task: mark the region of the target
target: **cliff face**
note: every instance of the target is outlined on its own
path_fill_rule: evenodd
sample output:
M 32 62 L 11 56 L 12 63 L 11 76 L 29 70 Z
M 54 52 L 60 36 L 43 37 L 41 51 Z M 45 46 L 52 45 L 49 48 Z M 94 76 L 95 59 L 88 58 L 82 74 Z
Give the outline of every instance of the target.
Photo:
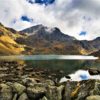
M 15 30 L 16 33 L 12 33 L 15 31 L 12 32 L 10 29 L 6 28 L 1 24 L 0 25 L 0 55 L 4 55 L 17 54 L 21 54 L 24 50 L 23 46 L 19 44 L 15 41 L 15 37 L 16 38 L 19 36 L 21 35 L 17 34 L 17 33 Z

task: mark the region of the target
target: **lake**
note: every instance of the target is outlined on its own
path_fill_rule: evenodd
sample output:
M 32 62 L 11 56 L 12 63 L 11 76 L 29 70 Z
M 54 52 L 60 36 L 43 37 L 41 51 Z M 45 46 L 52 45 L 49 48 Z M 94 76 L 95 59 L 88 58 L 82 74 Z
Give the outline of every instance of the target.
M 26 60 L 24 61 L 29 60 L 97 60 L 98 58 L 99 57 L 90 56 L 76 55 L 18 55 L 20 56 L 14 55 L 16 56 L 0 56 L 0 60 L 10 60 L 8 59 L 13 60 Z
M 94 69 L 94 67 L 99 68 L 100 66 L 100 60 L 99 62 L 98 57 L 91 56 L 75 55 L 21 55 L 19 56 L 1 56 L 0 58 L 1 62 L 2 60 L 17 61 L 25 61 L 25 62 L 28 66 L 29 67 L 34 67 L 32 68 L 40 70 L 45 69 L 49 69 L 49 71 L 54 73 L 58 73 L 59 76 L 59 72 L 63 73 L 64 74 L 69 74 L 80 69 L 85 69 L 93 67 Z

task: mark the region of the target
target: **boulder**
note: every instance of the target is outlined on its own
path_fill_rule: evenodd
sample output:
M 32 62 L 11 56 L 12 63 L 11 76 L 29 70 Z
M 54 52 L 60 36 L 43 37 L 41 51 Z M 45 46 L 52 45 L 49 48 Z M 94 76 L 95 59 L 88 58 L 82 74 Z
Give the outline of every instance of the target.
M 19 94 L 23 93 L 26 89 L 26 87 L 16 82 L 13 84 L 13 88 L 15 92 Z
M 92 95 L 100 95 L 100 80 L 98 80 L 95 82 L 94 89 L 90 92 L 91 94 Z
M 27 94 L 26 93 L 22 93 L 18 99 L 19 100 L 29 100 Z
M 58 87 L 54 86 L 48 86 L 46 94 L 46 96 L 48 99 L 49 100 L 62 100 L 62 94 L 64 87 L 63 85 L 62 85 Z
M 75 98 L 75 97 L 77 93 L 76 89 L 77 87 L 77 82 L 66 81 L 68 82 L 65 83 L 65 87 L 62 95 L 63 96 L 63 100 L 71 100 L 71 98 Z
M 85 99 L 88 100 L 100 100 L 100 95 L 95 95 L 91 96 L 89 96 Z
M 13 96 L 12 92 L 12 88 L 11 87 L 7 85 L 2 83 L 1 85 L 0 83 L 0 100 L 12 100 L 12 96 Z
M 54 81 L 47 79 L 49 80 L 45 80 L 45 82 L 47 85 L 54 86 L 55 85 Z
M 39 99 L 44 97 L 46 92 L 46 86 L 45 85 L 41 83 L 36 83 L 38 84 L 34 84 L 34 86 L 31 86 L 27 88 L 27 94 L 29 98 L 35 100 L 39 100 Z

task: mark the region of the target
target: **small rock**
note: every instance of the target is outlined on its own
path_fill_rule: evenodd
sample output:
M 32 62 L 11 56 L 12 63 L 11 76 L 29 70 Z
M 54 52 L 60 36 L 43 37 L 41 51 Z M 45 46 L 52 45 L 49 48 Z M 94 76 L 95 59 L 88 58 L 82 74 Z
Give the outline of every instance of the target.
M 94 96 L 90 96 L 85 99 L 87 100 L 100 100 L 100 96 L 98 95 L 92 95 Z
M 54 81 L 50 80 L 46 80 L 45 82 L 47 85 L 54 86 L 55 85 Z
M 45 96 L 41 99 L 39 100 L 48 100 Z

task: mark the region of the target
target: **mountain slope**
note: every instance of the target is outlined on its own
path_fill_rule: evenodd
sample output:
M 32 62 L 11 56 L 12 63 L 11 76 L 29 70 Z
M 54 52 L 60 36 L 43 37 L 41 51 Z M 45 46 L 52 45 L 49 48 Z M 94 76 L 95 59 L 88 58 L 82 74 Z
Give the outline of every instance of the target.
M 100 50 L 97 51 L 92 53 L 91 55 L 93 55 L 97 57 L 100 57 Z
M 5 28 L 1 23 L 0 25 L 0 55 L 6 55 L 15 54 L 19 54 L 23 52 L 24 50 L 23 46 L 19 44 L 14 40 L 18 35 L 17 35 L 13 33 L 9 30 L 7 29 L 9 28 Z

